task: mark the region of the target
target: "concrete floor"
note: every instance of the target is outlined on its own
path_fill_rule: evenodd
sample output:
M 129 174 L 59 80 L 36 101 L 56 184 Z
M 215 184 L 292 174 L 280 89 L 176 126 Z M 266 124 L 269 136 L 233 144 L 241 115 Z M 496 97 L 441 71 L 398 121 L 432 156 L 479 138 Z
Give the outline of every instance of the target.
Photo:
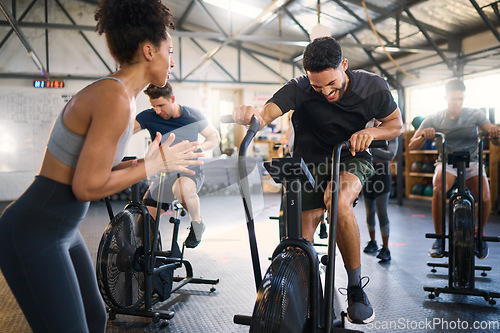
M 423 290 L 424 286 L 447 286 L 447 270 L 443 268 L 432 274 L 425 263 L 432 260 L 426 255 L 433 241 L 424 237 L 425 233 L 432 232 L 432 221 L 430 213 L 430 202 L 417 200 L 405 200 L 403 207 L 391 202 L 389 209 L 391 225 L 390 247 L 393 261 L 381 262 L 374 256 L 362 253 L 362 274 L 370 277 L 370 281 L 365 290 L 376 312 L 376 320 L 368 325 L 345 324 L 347 328 L 362 330 L 366 332 L 448 332 L 453 329 L 470 332 L 500 332 L 500 304 L 491 305 L 480 297 L 460 295 L 442 294 L 434 300 L 428 299 L 428 293 Z M 195 276 L 221 279 L 214 292 L 210 292 L 210 286 L 200 285 L 187 285 L 156 307 L 175 311 L 175 316 L 166 323 L 153 323 L 147 318 L 118 315 L 115 320 L 108 320 L 106 332 L 248 332 L 248 327 L 233 324 L 232 318 L 236 314 L 251 315 L 256 294 L 245 223 L 241 199 L 237 194 L 225 193 L 229 195 L 202 196 L 202 211 L 207 228 L 202 243 L 195 249 L 186 249 L 185 256 L 193 265 Z M 268 218 L 279 213 L 279 194 L 266 194 L 254 197 L 256 227 L 262 268 L 264 273 L 269 263 L 268 258 L 277 244 L 278 238 L 277 221 Z M 14 333 L 30 332 L 27 323 L 0 273 L 0 333 Z M 94 202 L 80 228 L 93 258 L 96 258 L 99 241 L 109 219 L 103 202 Z M 500 293 L 500 243 L 489 243 L 490 255 L 486 260 L 476 260 L 476 265 L 490 265 L 494 269 L 482 278 L 477 271 L 476 287 Z M 360 227 L 362 248 L 369 239 L 365 221 L 364 206 L 362 200 L 355 210 Z M 337 255 L 336 288 L 346 287 L 346 276 L 341 257 Z M 487 235 L 500 235 L 500 215 L 491 214 L 486 231 Z M 162 218 L 162 231 L 163 244 L 169 244 L 170 228 L 167 215 Z M 336 312 L 345 311 L 347 304 L 345 297 L 335 291 Z M 187 216 L 181 223 L 180 241 L 187 236 L 189 223 Z M 114 202 L 115 213 L 123 208 L 124 203 Z M 327 250 L 322 247 L 317 247 L 319 253 Z M 381 241 L 377 229 L 377 241 Z

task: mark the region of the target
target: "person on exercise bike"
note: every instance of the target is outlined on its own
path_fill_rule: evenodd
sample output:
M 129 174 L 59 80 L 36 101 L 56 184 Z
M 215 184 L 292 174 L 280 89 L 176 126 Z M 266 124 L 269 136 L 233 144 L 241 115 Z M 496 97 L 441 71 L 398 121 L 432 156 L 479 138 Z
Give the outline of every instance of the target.
M 173 135 L 160 147 L 161 135 L 156 136 L 144 158 L 122 162 L 132 132 L 136 97 L 147 84 L 164 85 L 174 65 L 172 57 L 173 43 L 168 29 L 174 27 L 170 10 L 159 0 L 142 1 L 138 0 L 118 1 L 101 0 L 96 7 L 97 34 L 105 36 L 108 48 L 119 69 L 88 85 L 74 95 L 59 114 L 52 128 L 39 173 L 25 192 L 5 209 L 0 217 L 0 269 L 34 333 L 55 333 L 82 332 L 101 333 L 106 331 L 106 308 L 99 290 L 92 259 L 79 229 L 91 202 L 121 191 L 151 174 L 167 169 L 192 173 L 185 166 L 203 163 L 192 159 L 204 156 L 193 152 L 198 144 L 186 142 L 172 145 Z
M 136 117 L 134 128 L 134 134 L 143 129 L 148 130 L 152 139 L 159 133 L 166 137 L 173 132 L 176 136 L 176 142 L 184 140 L 197 141 L 199 134 L 206 139 L 197 147 L 202 151 L 210 150 L 219 145 L 220 139 L 218 132 L 214 126 L 208 122 L 205 116 L 197 109 L 177 104 L 175 96 L 169 82 L 162 88 L 150 84 L 144 92 L 149 98 L 152 108 L 140 112 Z M 198 193 L 203 183 L 204 175 L 199 165 L 188 167 L 195 172 L 194 176 L 186 173 L 171 172 L 167 173 L 164 182 L 164 192 L 162 214 L 168 209 L 168 206 L 176 197 L 190 215 L 191 219 L 191 227 L 188 236 L 184 242 L 187 248 L 195 248 L 200 243 L 205 227 L 202 221 Z M 143 201 L 152 217 L 156 218 L 156 202 L 158 194 L 158 181 L 153 181 L 145 195 Z
M 315 231 L 331 201 L 331 162 L 333 149 L 336 144 L 350 140 L 351 150 L 342 153 L 337 216 L 338 216 L 338 246 L 341 252 L 348 275 L 348 320 L 355 323 L 368 323 L 374 320 L 374 311 L 364 291 L 361 280 L 360 243 L 359 230 L 353 208 L 353 202 L 358 196 L 366 179 L 372 176 L 374 172 L 370 154 L 366 150 L 374 139 L 389 140 L 402 134 L 401 113 L 392 96 L 386 81 L 378 75 L 359 70 L 348 70 L 348 59 L 343 59 L 340 45 L 333 37 L 323 37 L 313 40 L 306 48 L 303 55 L 303 64 L 306 74 L 291 80 L 275 93 L 271 99 L 262 107 L 257 109 L 244 105 L 236 107 L 233 112 L 233 119 L 240 124 L 249 124 L 252 114 L 258 118 L 262 128 L 287 112 L 294 110 L 292 121 L 295 134 L 293 157 L 301 157 L 307 164 L 316 181 L 314 190 L 307 182 L 302 189 L 302 224 L 303 236 L 312 243 Z M 373 118 L 380 120 L 382 124 L 376 128 L 365 128 L 366 123 Z
M 483 181 L 482 206 L 482 227 L 486 225 L 491 209 L 490 189 L 488 180 L 485 172 L 482 180 L 479 179 L 479 169 L 477 141 L 477 127 L 488 133 L 490 138 L 494 138 L 500 136 L 500 127 L 493 126 L 480 109 L 463 108 L 463 104 L 466 87 L 462 80 L 454 79 L 446 83 L 446 98 L 448 106 L 446 110 L 438 112 L 429 116 L 424 119 L 410 141 L 408 146 L 410 150 L 421 149 L 426 140 L 434 140 L 436 131 L 446 134 L 446 141 L 447 155 L 456 151 L 470 151 L 471 161 L 465 173 L 467 187 L 475 198 L 478 198 L 479 181 Z M 436 163 L 433 179 L 432 214 L 436 234 L 442 234 L 441 216 L 442 212 L 442 194 L 442 182 L 443 172 L 441 163 Z M 457 177 L 457 170 L 448 164 L 446 168 L 446 192 L 452 187 Z M 442 239 L 436 239 L 429 251 L 431 257 L 440 258 L 444 256 L 441 245 Z M 487 241 L 483 241 L 482 247 L 478 246 L 476 237 L 476 256 L 480 259 L 485 259 L 488 255 Z M 492 143 L 498 145 L 499 141 L 495 138 Z M 442 159 L 441 151 L 438 160 Z

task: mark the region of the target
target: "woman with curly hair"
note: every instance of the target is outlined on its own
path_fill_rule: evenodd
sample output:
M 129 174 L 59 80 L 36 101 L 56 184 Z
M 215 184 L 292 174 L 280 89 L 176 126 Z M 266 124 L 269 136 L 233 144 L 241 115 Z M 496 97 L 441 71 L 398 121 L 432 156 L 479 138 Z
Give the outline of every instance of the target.
M 54 123 L 39 173 L 28 189 L 4 211 L 0 219 L 0 267 L 29 324 L 34 332 L 105 332 L 106 312 L 98 287 L 90 255 L 78 227 L 85 216 L 90 202 L 115 193 L 161 170 L 192 173 L 186 166 L 202 163 L 192 159 L 204 156 L 194 152 L 198 143 L 183 142 L 171 146 L 174 138 L 170 137 L 160 146 L 161 135 L 157 135 L 144 159 L 121 162 L 129 139 L 132 133 L 135 116 L 135 97 L 150 83 L 159 86 L 165 85 L 174 63 L 171 57 L 172 41 L 167 29 L 173 28 L 171 12 L 158 0 L 105 0 L 100 2 L 95 17 L 97 21 L 97 33 L 105 35 L 110 52 L 119 65 L 118 71 L 91 84 L 80 91 L 68 102 Z

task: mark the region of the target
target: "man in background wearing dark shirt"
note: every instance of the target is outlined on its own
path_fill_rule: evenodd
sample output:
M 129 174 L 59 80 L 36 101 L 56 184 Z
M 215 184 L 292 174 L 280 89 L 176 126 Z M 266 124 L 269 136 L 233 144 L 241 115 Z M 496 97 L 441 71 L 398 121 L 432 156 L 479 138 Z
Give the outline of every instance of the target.
M 212 149 L 219 144 L 220 138 L 216 128 L 210 124 L 201 112 L 195 109 L 177 104 L 170 84 L 168 83 L 163 87 L 157 87 L 150 84 L 144 92 L 148 97 L 153 108 L 143 111 L 136 116 L 134 131 L 136 133 L 143 129 L 147 129 L 153 139 L 157 132 L 161 133 L 164 139 L 168 138 L 168 133 L 175 133 L 174 144 L 184 140 L 191 141 L 198 141 L 198 133 L 205 138 L 198 148 L 203 151 Z M 189 248 L 194 248 L 200 243 L 205 227 L 202 221 L 200 210 L 200 201 L 197 194 L 203 184 L 204 176 L 199 166 L 188 167 L 196 172 L 194 176 L 184 173 L 171 172 L 166 175 L 164 183 L 164 196 L 162 200 L 165 203 L 171 203 L 176 197 L 191 216 L 191 227 L 190 232 L 184 243 Z M 156 202 L 158 190 L 158 182 L 154 181 L 144 196 L 144 201 L 151 215 L 156 218 Z M 162 212 L 169 206 L 163 205 Z

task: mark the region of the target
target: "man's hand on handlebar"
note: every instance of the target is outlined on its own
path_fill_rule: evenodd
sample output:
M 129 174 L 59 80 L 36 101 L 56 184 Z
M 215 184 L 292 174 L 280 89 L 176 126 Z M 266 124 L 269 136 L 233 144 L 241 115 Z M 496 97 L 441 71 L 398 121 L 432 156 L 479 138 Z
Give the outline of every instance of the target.
M 358 152 L 364 151 L 368 149 L 374 138 L 373 137 L 370 133 L 364 131 L 360 131 L 355 133 L 354 133 L 349 140 L 351 147 L 349 150 L 353 156 Z
M 245 105 L 236 106 L 233 110 L 232 116 L 235 123 L 243 125 L 249 125 L 251 120 L 252 116 L 256 116 L 259 121 L 260 125 L 265 124 L 264 120 L 262 118 L 257 109 L 252 106 Z
M 491 139 L 498 139 L 500 136 L 500 127 L 495 126 L 491 126 L 491 128 L 489 128 L 487 132 L 488 132 L 488 138 Z
M 427 140 L 430 139 L 430 140 L 434 140 L 435 139 L 436 133 L 434 128 L 425 128 L 427 129 L 423 129 L 422 132 L 421 137 Z

